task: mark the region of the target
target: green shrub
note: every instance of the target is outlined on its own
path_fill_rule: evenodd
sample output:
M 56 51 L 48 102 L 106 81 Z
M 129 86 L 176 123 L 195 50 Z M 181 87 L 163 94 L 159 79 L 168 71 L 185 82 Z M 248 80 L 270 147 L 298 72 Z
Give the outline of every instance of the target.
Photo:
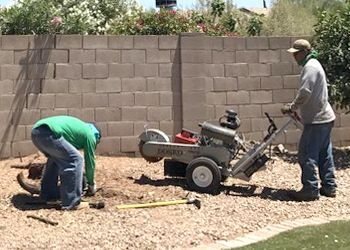
M 325 69 L 330 85 L 329 92 L 331 101 L 336 103 L 339 107 L 344 108 L 348 111 L 350 111 L 350 76 L 349 72 L 350 66 L 350 19 L 350 1 L 344 7 L 332 12 L 328 11 L 329 12 L 323 11 L 318 17 L 318 21 L 315 27 L 315 34 L 314 38 L 315 48 L 319 53 L 319 59 Z

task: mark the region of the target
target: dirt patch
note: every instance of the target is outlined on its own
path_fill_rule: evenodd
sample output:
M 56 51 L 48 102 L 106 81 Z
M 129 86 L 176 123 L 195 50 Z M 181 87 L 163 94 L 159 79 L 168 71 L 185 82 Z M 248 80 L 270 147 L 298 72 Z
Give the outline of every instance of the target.
M 103 210 L 92 209 L 68 212 L 64 212 L 51 208 L 26 204 L 26 201 L 33 199 L 20 188 L 16 180 L 16 175 L 22 171 L 28 173 L 27 166 L 31 163 L 45 163 L 45 156 L 33 155 L 20 159 L 5 160 L 0 162 L 0 229 L 1 249 L 43 249 L 51 248 L 60 249 L 76 249 L 77 247 L 89 249 L 162 249 L 187 248 L 219 240 L 231 239 L 271 224 L 298 218 L 346 216 L 350 213 L 350 174 L 348 149 L 340 149 L 335 151 L 337 166 L 338 194 L 335 199 L 322 197 L 316 202 L 291 202 L 286 195 L 287 190 L 300 188 L 300 170 L 295 161 L 295 155 L 280 157 L 274 156 L 272 161 L 268 162 L 267 170 L 255 174 L 249 183 L 233 179 L 227 180 L 222 186 L 220 194 L 214 195 L 201 194 L 202 208 L 198 210 L 194 205 L 176 205 L 164 207 L 121 210 L 115 208 L 120 204 L 140 203 L 181 199 L 188 194 L 184 180 L 163 177 L 162 161 L 151 164 L 140 158 L 110 157 L 97 157 L 96 179 L 98 186 L 102 188 L 92 200 L 96 201 L 103 200 L 107 203 Z M 59 223 L 54 226 L 32 218 L 38 216 Z M 37 183 L 38 179 L 31 182 Z

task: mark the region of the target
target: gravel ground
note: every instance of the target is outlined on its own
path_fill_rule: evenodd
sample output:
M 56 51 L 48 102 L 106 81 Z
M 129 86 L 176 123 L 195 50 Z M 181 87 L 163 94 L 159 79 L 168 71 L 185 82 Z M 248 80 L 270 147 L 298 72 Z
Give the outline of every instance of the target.
M 46 161 L 43 156 L 33 155 L 20 159 L 12 159 L 0 161 L 0 240 L 0 249 L 79 249 L 183 249 L 220 240 L 232 239 L 263 227 L 287 220 L 314 217 L 348 216 L 350 211 L 350 175 L 348 149 L 336 149 L 338 192 L 337 198 L 325 198 L 312 202 L 294 202 L 287 199 L 286 190 L 300 188 L 300 170 L 293 157 L 275 157 L 267 164 L 267 170 L 255 174 L 249 183 L 234 179 L 228 179 L 223 185 L 220 194 L 214 195 L 201 194 L 202 208 L 198 209 L 192 205 L 176 205 L 164 207 L 121 210 L 115 209 L 118 204 L 138 203 L 182 199 L 188 194 L 183 180 L 165 178 L 163 174 L 162 161 L 151 164 L 140 158 L 110 157 L 97 157 L 96 181 L 102 189 L 92 200 L 104 200 L 107 204 L 105 208 L 100 210 L 92 209 L 64 212 L 52 208 L 25 205 L 25 202 L 33 198 L 20 188 L 16 180 L 16 175 L 22 171 L 26 172 L 25 166 L 32 162 L 38 163 Z M 28 217 L 28 215 L 40 216 L 59 223 L 55 226 Z

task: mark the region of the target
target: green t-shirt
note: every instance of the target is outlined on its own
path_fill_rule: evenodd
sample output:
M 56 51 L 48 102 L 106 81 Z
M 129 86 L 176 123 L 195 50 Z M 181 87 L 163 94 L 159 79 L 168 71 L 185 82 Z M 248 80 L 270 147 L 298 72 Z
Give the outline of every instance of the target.
M 88 124 L 81 120 L 77 118 L 69 116 L 54 116 L 39 120 L 34 124 L 33 128 L 36 128 L 42 125 L 47 125 L 56 136 L 61 137 L 61 136 L 71 144 L 78 150 L 82 149 L 84 150 L 85 170 L 86 175 L 88 184 L 93 185 L 94 183 L 95 159 L 96 139 L 91 129 Z

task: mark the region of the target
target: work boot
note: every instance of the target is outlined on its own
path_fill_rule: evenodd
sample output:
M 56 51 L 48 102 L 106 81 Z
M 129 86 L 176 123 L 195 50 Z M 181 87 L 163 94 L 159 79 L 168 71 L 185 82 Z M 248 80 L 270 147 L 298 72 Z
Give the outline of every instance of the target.
M 320 194 L 327 197 L 332 197 L 332 198 L 336 197 L 336 189 L 334 188 L 328 188 L 322 187 L 320 190 Z
M 318 200 L 320 196 L 318 192 L 315 193 L 305 189 L 301 189 L 300 191 L 289 191 L 287 194 L 290 198 L 296 201 L 311 201 Z

